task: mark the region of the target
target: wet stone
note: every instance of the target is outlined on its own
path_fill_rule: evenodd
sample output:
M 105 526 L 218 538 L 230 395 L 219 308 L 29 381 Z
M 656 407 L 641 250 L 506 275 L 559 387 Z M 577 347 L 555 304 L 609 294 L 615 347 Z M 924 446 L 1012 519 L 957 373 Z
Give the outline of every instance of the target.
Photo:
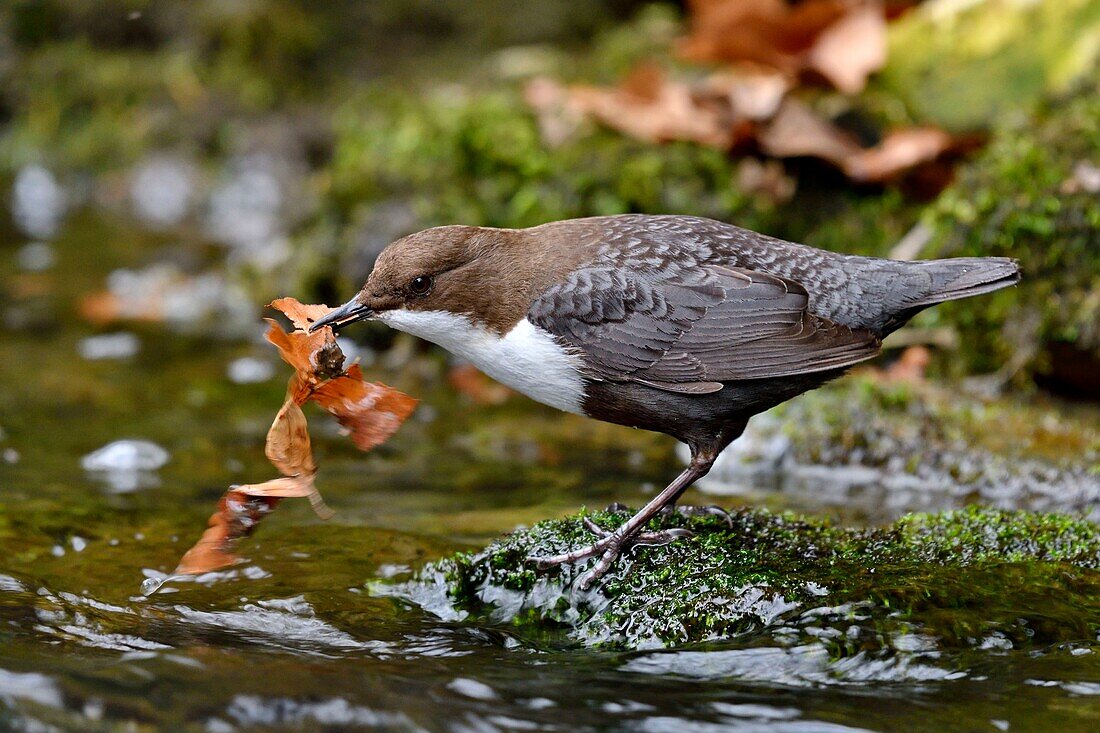
M 249 384 L 266 382 L 275 376 L 275 366 L 271 361 L 254 357 L 245 357 L 236 359 L 227 365 L 227 376 L 230 381 L 236 384 Z
M 82 358 L 91 361 L 125 359 L 135 356 L 140 350 L 140 339 L 134 334 L 127 332 L 118 332 L 87 337 L 78 342 L 78 351 Z
M 853 512 L 874 523 L 885 523 L 908 511 L 927 511 L 954 508 L 973 502 L 1008 509 L 1069 513 L 1100 521 L 1100 475 L 1096 472 L 1098 437 L 1095 420 L 1056 414 L 1037 407 L 1007 402 L 992 406 L 976 398 L 956 393 L 945 393 L 929 385 L 892 385 L 869 378 L 854 378 L 812 393 L 753 418 L 744 434 L 721 454 L 709 474 L 697 483 L 702 492 L 716 496 L 745 496 L 765 488 L 804 509 L 822 513 Z M 679 458 L 687 463 L 686 446 L 679 446 Z
M 936 514 L 910 515 L 881 530 L 838 529 L 824 522 L 748 509 L 734 513 L 732 529 L 715 517 L 664 517 L 651 523 L 651 529 L 689 528 L 695 536 L 666 546 L 637 548 L 626 555 L 596 590 L 581 593 L 574 584 L 592 561 L 539 574 L 528 558 L 556 554 L 591 542 L 578 517 L 543 522 L 500 538 L 479 553 L 460 553 L 426 566 L 408 583 L 379 583 L 375 592 L 419 607 L 445 620 L 504 627 L 532 642 L 636 649 L 737 639 L 739 647 L 758 637 L 762 643 L 793 649 L 811 643 L 835 658 L 861 654 L 932 654 L 943 649 L 1039 649 L 1060 643 L 1100 647 L 1100 526 L 1062 515 L 973 508 Z M 630 516 L 626 513 L 595 512 L 587 515 L 603 528 L 612 529 Z
M 124 493 L 151 486 L 157 485 L 158 481 L 155 472 L 166 464 L 170 457 L 168 451 L 156 444 L 145 440 L 124 439 L 112 442 L 93 452 L 84 456 L 81 460 L 81 467 L 93 477 L 101 479 L 116 493 Z
M 67 197 L 65 191 L 51 171 L 41 167 L 30 165 L 19 170 L 12 185 L 11 196 L 12 217 L 19 229 L 28 235 L 40 239 L 51 239 L 58 233 L 67 207 Z

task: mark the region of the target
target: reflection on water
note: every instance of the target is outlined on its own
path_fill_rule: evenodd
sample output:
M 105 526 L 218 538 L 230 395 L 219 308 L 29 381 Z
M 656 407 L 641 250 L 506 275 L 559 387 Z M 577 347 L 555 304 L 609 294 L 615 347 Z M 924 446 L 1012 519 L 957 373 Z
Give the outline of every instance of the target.
M 141 163 L 131 175 L 130 194 L 133 212 L 144 225 L 155 228 L 166 228 L 181 223 L 188 214 L 196 194 L 195 187 L 196 173 L 192 164 L 173 156 L 157 155 Z
M 771 622 L 761 632 L 718 644 L 628 653 L 587 649 L 561 638 L 528 638 L 506 624 L 477 627 L 400 605 L 369 592 L 380 579 L 401 578 L 431 559 L 542 518 L 617 500 L 637 504 L 677 466 L 672 447 L 663 439 L 552 413 L 520 401 L 474 409 L 447 392 L 435 361 L 376 376 L 421 397 L 432 410 L 409 422 L 390 444 L 367 456 L 350 449 L 332 427 L 314 435 L 321 471 L 319 484 L 339 516 L 326 525 L 302 503 L 287 502 L 243 548 L 249 563 L 167 588 L 151 599 L 139 595 L 142 577 L 162 577 L 200 532 L 215 500 L 229 484 L 267 477 L 262 440 L 284 390 L 270 353 L 258 343 L 169 335 L 151 325 L 132 328 L 142 348 L 122 359 L 83 359 L 93 329 L 73 316 L 79 295 L 99 287 L 107 272 L 137 265 L 124 255 L 127 232 L 99 222 L 68 230 L 50 246 L 52 268 L 20 267 L 51 279 L 30 291 L 11 280 L 23 258 L 19 244 L 0 248 L 5 331 L 0 343 L 0 585 L 0 727 L 32 730 L 149 727 L 216 732 L 246 728 L 423 730 L 830 731 L 925 729 L 1095 731 L 1100 723 L 1097 639 L 1022 653 L 992 634 L 977 647 L 945 652 L 916 633 L 898 635 L 887 650 L 836 656 L 828 636 L 833 627 L 801 617 L 823 609 L 787 609 L 756 599 Z M 804 511 L 820 505 L 793 491 L 769 502 Z
M 50 239 L 58 233 L 68 205 L 68 198 L 64 189 L 49 170 L 40 166 L 28 165 L 19 170 L 13 182 L 11 197 L 12 217 L 17 226 L 29 236 L 41 239 Z

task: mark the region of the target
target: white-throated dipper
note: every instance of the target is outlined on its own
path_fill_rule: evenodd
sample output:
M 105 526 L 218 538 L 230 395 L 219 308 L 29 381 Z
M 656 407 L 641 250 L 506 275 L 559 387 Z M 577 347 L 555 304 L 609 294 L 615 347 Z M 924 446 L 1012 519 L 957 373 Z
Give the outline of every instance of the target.
M 633 544 L 666 542 L 686 532 L 643 532 L 648 520 L 674 502 L 695 481 L 707 473 L 719 453 L 743 432 L 750 417 L 842 374 L 848 367 L 877 355 L 882 339 L 928 305 L 995 291 L 1020 280 L 1016 262 L 1002 258 L 961 258 L 912 262 L 844 255 L 790 243 L 717 221 L 685 216 L 622 215 L 561 221 L 521 230 L 452 226 L 432 228 L 397 240 L 383 251 L 356 297 L 312 325 L 338 328 L 369 317 L 435 343 L 470 362 L 495 379 L 547 405 L 606 421 L 666 433 L 690 446 L 691 462 L 669 485 L 613 533 L 601 532 L 593 544 L 559 556 L 537 559 L 542 568 L 600 555 L 599 560 L 579 585 L 586 588 L 607 571 L 624 549 Z

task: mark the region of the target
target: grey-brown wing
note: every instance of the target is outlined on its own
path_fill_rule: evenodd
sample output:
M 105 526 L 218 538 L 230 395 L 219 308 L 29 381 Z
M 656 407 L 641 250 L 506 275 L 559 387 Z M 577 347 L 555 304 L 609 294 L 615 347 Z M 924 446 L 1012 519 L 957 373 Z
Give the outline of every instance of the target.
M 616 381 L 635 381 L 671 391 L 700 394 L 721 389 L 722 382 L 793 375 L 845 367 L 876 355 L 880 342 L 868 331 L 848 329 L 807 312 L 808 294 L 799 284 L 761 272 L 712 265 L 693 268 L 685 273 L 664 275 L 601 264 L 575 271 L 563 282 L 549 289 L 534 302 L 527 316 L 534 324 L 556 336 L 564 345 L 583 352 L 592 377 Z

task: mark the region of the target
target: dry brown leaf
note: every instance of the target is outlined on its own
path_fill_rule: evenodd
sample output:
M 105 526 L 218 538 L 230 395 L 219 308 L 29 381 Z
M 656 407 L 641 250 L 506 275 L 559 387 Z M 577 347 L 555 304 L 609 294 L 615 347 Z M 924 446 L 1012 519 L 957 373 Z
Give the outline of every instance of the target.
M 299 405 L 292 399 L 287 399 L 274 420 L 267 436 L 265 453 L 270 462 L 285 476 L 293 476 L 304 473 L 312 474 L 316 471 L 311 450 L 311 445 L 306 418 Z
M 657 143 L 680 139 L 733 152 L 760 152 L 775 158 L 812 157 L 830 163 L 855 182 L 881 184 L 903 178 L 908 195 L 935 196 L 952 178 L 952 165 L 943 153 L 963 151 L 973 146 L 966 140 L 929 127 L 897 131 L 886 136 L 879 145 L 866 149 L 851 135 L 789 94 L 798 79 L 821 78 L 848 95 L 862 91 L 869 75 L 884 65 L 887 51 L 886 20 L 912 4 L 904 0 L 805 0 L 793 4 L 785 0 L 689 0 L 690 33 L 681 43 L 680 54 L 692 60 L 729 64 L 697 84 L 671 79 L 652 63 L 635 69 L 616 89 L 579 86 L 567 88 L 549 79 L 535 79 L 524 92 L 528 103 L 537 112 L 544 139 L 560 141 L 586 116 L 637 139 Z M 742 188 L 780 201 L 791 194 L 787 179 L 773 168 L 767 170 L 750 164 L 738 169 Z M 1075 181 L 1066 182 L 1066 190 L 1074 190 Z
M 324 409 L 334 415 L 342 426 L 349 431 L 349 436 L 355 445 L 363 450 L 368 450 L 387 440 L 409 416 L 415 408 L 417 400 L 380 383 L 364 382 L 359 365 L 353 365 L 346 374 L 316 387 L 310 398 Z
M 457 391 L 479 404 L 489 404 L 494 405 L 501 404 L 507 400 L 512 393 L 510 389 L 488 377 L 471 364 L 461 364 L 451 368 L 448 373 L 448 382 Z
M 792 87 L 792 80 L 783 73 L 763 67 L 742 64 L 735 68 L 713 74 L 705 81 L 703 88 L 706 93 L 722 99 L 729 107 L 731 116 L 736 119 L 759 121 L 770 119 L 776 112 L 787 93 Z
M 570 91 L 562 84 L 548 77 L 542 76 L 530 80 L 524 87 L 523 92 L 524 100 L 536 113 L 541 138 L 549 147 L 557 147 L 566 141 L 576 132 L 584 118 L 584 114 L 570 105 Z
M 160 303 L 152 299 L 136 299 L 124 300 L 115 293 L 108 290 L 83 295 L 78 304 L 78 312 L 83 319 L 95 325 L 101 326 L 122 320 L 145 322 L 158 322 L 164 320 L 164 313 Z
M 776 160 L 759 160 L 753 157 L 747 157 L 738 164 L 736 171 L 736 179 L 739 190 L 759 196 L 769 204 L 774 205 L 786 202 L 792 198 L 797 188 L 797 181 L 787 174 L 782 163 Z
M 850 178 L 856 181 L 880 183 L 896 178 L 901 174 L 921 164 L 931 162 L 954 147 L 954 139 L 946 132 L 933 126 L 892 131 L 876 146 L 855 153 L 842 162 L 841 167 Z
M 820 74 L 838 90 L 847 94 L 857 94 L 865 88 L 868 77 L 885 65 L 887 54 L 886 18 L 882 6 L 877 3 L 870 3 L 854 9 L 823 30 L 807 54 L 804 67 Z
M 250 496 L 238 490 L 230 489 L 219 501 L 216 511 L 209 519 L 207 528 L 197 543 L 184 554 L 173 574 L 178 575 L 200 574 L 232 565 L 239 560 L 234 550 L 237 541 L 251 534 L 258 522 L 278 504 L 279 498 L 258 497 Z M 159 582 L 146 589 L 147 594 L 155 592 L 163 582 Z
M 311 400 L 336 417 L 347 430 L 356 446 L 366 451 L 388 439 L 412 412 L 418 401 L 383 384 L 365 382 L 358 364 L 343 370 L 344 358 L 329 327 L 312 334 L 298 329 L 287 333 L 269 319 L 268 340 L 278 348 L 283 359 L 296 370 L 288 385 L 286 398 L 267 434 L 265 454 L 282 476 L 265 482 L 231 487 L 222 498 L 202 537 L 183 557 L 173 574 L 199 574 L 237 563 L 236 545 L 240 539 L 249 535 L 261 519 L 275 507 L 281 498 L 308 497 L 314 509 L 324 518 L 331 514 L 315 488 L 316 465 L 312 453 L 307 423 L 301 405 Z M 290 297 L 273 302 L 299 329 L 305 329 L 311 323 L 332 310 L 324 306 L 302 304 Z M 154 593 L 163 581 L 147 582 L 146 593 Z
M 688 4 L 690 12 L 690 34 L 681 41 L 679 50 L 682 56 L 690 60 L 704 62 L 728 62 L 749 61 L 769 66 L 793 75 L 804 67 L 806 55 L 822 32 L 862 4 L 853 0 L 809 0 L 793 5 L 783 0 L 691 0 Z
M 291 297 L 284 297 L 271 302 L 268 306 L 283 313 L 292 323 L 297 330 L 306 331 L 316 321 L 334 309 L 322 304 L 303 304 Z M 322 335 L 333 336 L 332 332 L 330 328 L 327 331 L 323 330 L 316 335 Z
M 931 362 L 931 352 L 927 347 L 920 345 L 915 345 L 906 348 L 897 360 L 881 373 L 885 381 L 918 384 L 924 381 L 926 371 Z
M 281 358 L 295 369 L 298 380 L 307 387 L 314 387 L 322 382 L 342 374 L 344 370 L 344 355 L 340 350 L 330 328 L 323 328 L 313 334 L 298 330 L 287 333 L 272 319 L 266 319 L 270 327 L 265 335 L 267 340 L 278 348 Z M 301 404 L 305 403 L 304 398 L 296 400 Z
M 885 27 L 886 13 L 880 0 L 808 0 L 795 4 L 780 0 L 693 0 L 690 4 L 690 34 L 680 42 L 679 52 L 686 59 L 701 62 L 751 62 L 772 68 L 792 77 L 806 70 L 815 72 L 843 93 L 856 93 L 864 89 L 868 75 L 882 68 L 886 60 L 887 42 Z
M 733 136 L 728 117 L 719 109 L 706 103 L 695 95 L 687 84 L 670 80 L 659 68 L 646 64 L 632 72 L 618 88 L 608 89 L 586 86 L 577 86 L 569 89 L 569 104 L 574 110 L 592 117 L 602 123 L 638 139 L 654 143 L 682 140 L 724 149 L 731 147 Z
M 855 140 L 827 120 L 821 117 L 805 104 L 793 99 L 786 99 L 773 119 L 757 131 L 758 142 L 764 152 L 779 158 L 802 157 L 815 157 L 842 167 L 848 159 L 859 153 L 861 149 Z

